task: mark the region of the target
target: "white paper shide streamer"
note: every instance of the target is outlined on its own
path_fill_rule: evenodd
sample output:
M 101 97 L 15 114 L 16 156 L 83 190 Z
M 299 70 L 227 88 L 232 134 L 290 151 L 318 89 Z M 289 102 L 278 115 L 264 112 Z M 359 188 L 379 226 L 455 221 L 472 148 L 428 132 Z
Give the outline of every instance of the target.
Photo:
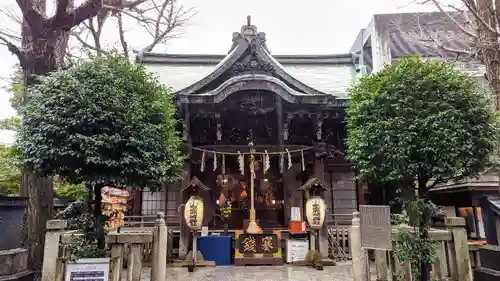
M 270 157 L 266 149 L 264 157 L 264 172 L 267 172 L 270 168 Z
M 200 170 L 202 172 L 204 172 L 205 168 L 205 151 L 202 152 L 202 157 L 201 161 Z
M 286 149 L 288 161 L 288 169 L 291 169 L 292 165 L 292 160 L 290 151 L 287 149 Z
M 213 171 L 216 171 L 217 167 L 217 154 L 215 151 L 213 154 L 214 159 L 213 162 Z
M 244 158 L 243 154 L 241 154 L 238 150 L 238 155 L 239 169 L 241 173 L 241 175 L 244 175 L 245 167 L 244 162 Z

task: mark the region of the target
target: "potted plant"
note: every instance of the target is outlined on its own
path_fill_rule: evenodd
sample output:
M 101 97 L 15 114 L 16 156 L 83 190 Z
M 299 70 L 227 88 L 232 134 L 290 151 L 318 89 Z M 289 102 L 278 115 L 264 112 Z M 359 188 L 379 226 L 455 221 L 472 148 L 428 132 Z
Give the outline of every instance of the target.
M 217 215 L 220 219 L 220 220 L 224 222 L 224 236 L 227 236 L 228 234 L 228 226 L 227 221 L 231 214 L 232 214 L 232 210 L 231 203 L 230 201 L 225 201 L 225 202 L 218 205 L 218 211 Z

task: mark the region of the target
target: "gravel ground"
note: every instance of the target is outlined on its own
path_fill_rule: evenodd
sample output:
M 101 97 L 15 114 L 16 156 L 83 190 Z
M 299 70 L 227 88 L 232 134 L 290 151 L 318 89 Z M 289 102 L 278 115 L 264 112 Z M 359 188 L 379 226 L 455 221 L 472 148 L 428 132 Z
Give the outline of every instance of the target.
M 309 267 L 297 266 L 250 266 L 246 267 L 238 266 L 225 266 L 201 268 L 197 268 L 195 272 L 189 273 L 186 268 L 168 268 L 165 281 L 235 281 L 239 280 L 252 281 L 340 281 L 351 281 L 351 262 L 339 263 L 335 266 L 324 267 L 324 271 L 319 271 Z M 149 281 L 150 269 L 146 268 L 143 272 L 141 281 Z

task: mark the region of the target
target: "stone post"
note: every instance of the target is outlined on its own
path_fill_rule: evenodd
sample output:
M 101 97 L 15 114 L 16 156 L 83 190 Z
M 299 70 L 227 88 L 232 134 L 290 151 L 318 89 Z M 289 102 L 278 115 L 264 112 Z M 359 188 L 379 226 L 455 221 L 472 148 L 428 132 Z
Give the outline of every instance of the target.
M 52 281 L 56 280 L 59 281 L 62 276 L 62 270 L 61 266 L 57 266 L 62 263 L 59 260 L 59 246 L 61 235 L 63 234 L 68 222 L 64 220 L 48 220 L 46 226 L 46 230 L 44 250 L 42 270 L 42 281 Z
M 446 217 L 445 222 L 446 228 L 450 230 L 452 234 L 453 244 L 452 244 L 455 255 L 454 254 L 455 260 L 450 259 L 449 263 L 455 263 L 457 272 L 456 280 L 461 281 L 472 281 L 472 274 L 468 243 L 467 235 L 465 227 L 465 219 L 457 217 Z
M 111 280 L 112 281 L 121 281 L 121 272 L 123 268 L 123 244 L 116 243 L 112 243 L 114 244 L 111 244 L 111 265 L 110 263 L 112 273 Z
M 142 244 L 136 243 L 131 243 L 130 246 L 130 254 L 128 259 L 127 272 L 127 281 L 140 281 L 141 279 L 142 267 Z
M 352 225 L 349 231 L 349 243 L 351 248 L 352 264 L 353 281 L 368 281 L 368 271 L 368 267 L 366 251 L 361 246 L 361 238 L 360 219 L 360 215 L 358 211 L 353 213 Z
M 151 272 L 151 281 L 161 281 L 165 280 L 166 276 L 167 256 L 167 246 L 168 236 L 167 227 L 164 218 L 164 214 L 160 212 L 157 215 L 156 225 L 153 231 L 153 258 Z
M 387 251 L 383 250 L 374 250 L 375 260 L 376 273 L 377 277 L 377 281 L 387 281 L 388 279 L 387 269 L 389 265 L 388 263 L 387 256 Z

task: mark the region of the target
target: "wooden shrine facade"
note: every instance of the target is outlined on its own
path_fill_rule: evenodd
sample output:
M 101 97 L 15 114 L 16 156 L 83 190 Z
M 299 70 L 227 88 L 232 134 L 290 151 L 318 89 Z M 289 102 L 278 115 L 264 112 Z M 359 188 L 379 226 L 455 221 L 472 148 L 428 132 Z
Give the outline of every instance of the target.
M 259 33 L 249 18 L 247 24 L 242 26 L 240 31 L 233 34 L 232 45 L 228 54 L 223 57 L 211 55 L 179 55 L 145 54 L 138 59 L 154 72 L 169 86 L 189 75 L 208 65 L 212 69 L 199 76 L 199 80 L 176 89 L 173 94 L 182 124 L 182 133 L 189 156 L 186 166 L 184 182 L 170 186 L 159 200 L 163 200 L 167 215 L 178 213 L 176 208 L 188 200 L 187 195 L 179 191 L 195 178 L 208 187 L 211 191 L 204 195 L 205 210 L 204 225 L 220 229 L 224 223 L 232 229 L 243 229 L 244 220 L 248 218 L 249 177 L 251 173 L 247 156 L 251 148 L 255 151 L 255 191 L 257 220 L 263 229 L 277 229 L 285 227 L 290 219 L 290 207 L 302 207 L 303 194 L 297 189 L 313 177 L 319 179 L 330 190 L 324 194 L 329 214 L 352 214 L 363 199 L 363 190 L 358 189 L 352 167 L 344 160 L 345 116 L 347 101 L 344 90 L 356 74 L 352 56 L 348 54 L 323 56 L 272 56 L 266 44 L 265 33 Z M 224 201 L 231 201 L 232 213 L 229 219 L 222 222 L 217 215 L 217 206 Z M 296 78 L 307 74 L 312 83 L 334 83 L 327 87 L 330 91 L 319 90 Z M 321 69 L 315 76 L 313 68 Z M 142 205 L 142 215 L 148 212 Z M 152 196 L 148 191 L 141 195 L 146 196 Z M 244 155 L 242 165 L 239 153 Z M 288 69 L 296 71 L 293 76 Z

